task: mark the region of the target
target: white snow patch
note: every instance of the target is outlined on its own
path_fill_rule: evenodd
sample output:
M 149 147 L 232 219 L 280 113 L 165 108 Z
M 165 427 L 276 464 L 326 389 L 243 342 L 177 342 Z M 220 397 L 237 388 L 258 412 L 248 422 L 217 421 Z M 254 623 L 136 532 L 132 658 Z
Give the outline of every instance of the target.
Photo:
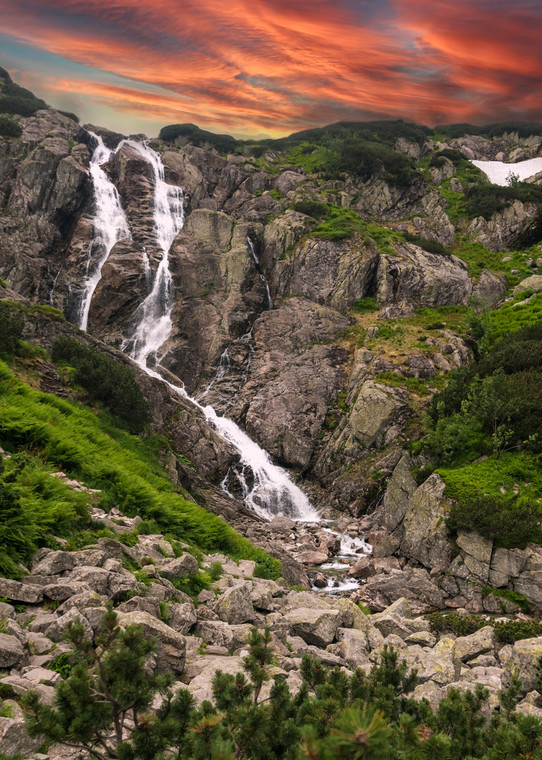
M 485 173 L 491 183 L 503 186 L 509 185 L 510 176 L 517 176 L 521 182 L 542 171 L 542 156 L 524 161 L 515 163 L 506 163 L 498 161 L 488 161 L 472 160 L 471 162 L 478 168 Z

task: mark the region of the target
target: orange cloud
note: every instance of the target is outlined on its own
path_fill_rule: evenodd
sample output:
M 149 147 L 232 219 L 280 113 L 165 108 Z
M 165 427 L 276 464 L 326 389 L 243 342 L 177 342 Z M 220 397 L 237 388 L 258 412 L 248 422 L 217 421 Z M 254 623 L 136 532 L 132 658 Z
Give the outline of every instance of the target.
M 47 83 L 47 91 L 76 92 L 93 102 L 105 104 L 127 115 L 139 111 L 158 121 L 194 121 L 203 126 L 249 134 L 263 131 L 278 134 L 342 119 L 400 117 L 427 123 L 506 118 L 513 113 L 529 119 L 542 118 L 540 93 L 542 56 L 537 41 L 541 13 L 530 0 L 518 0 L 513 7 L 507 0 L 457 0 L 434 0 L 430 6 L 418 0 L 337 0 L 332 4 L 326 0 L 182 0 L 58 0 L 44 4 L 38 0 L 0 0 L 0 34 L 104 73 L 74 82 L 68 75 Z

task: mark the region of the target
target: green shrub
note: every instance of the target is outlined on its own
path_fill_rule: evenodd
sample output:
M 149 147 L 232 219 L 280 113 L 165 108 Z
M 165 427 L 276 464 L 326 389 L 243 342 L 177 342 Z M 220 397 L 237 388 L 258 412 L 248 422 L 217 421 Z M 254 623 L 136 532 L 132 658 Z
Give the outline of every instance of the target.
M 358 314 L 371 313 L 379 310 L 379 305 L 377 302 L 375 297 L 366 296 L 355 301 L 350 310 Z
M 318 219 L 327 215 L 328 211 L 328 204 L 323 202 L 309 199 L 302 199 L 294 203 L 293 209 L 296 211 Z
M 24 327 L 24 317 L 22 313 L 4 301 L 0 301 L 0 351 L 10 354 L 14 353 L 17 349 L 21 340 Z
M 131 367 L 113 360 L 95 348 L 87 348 L 72 337 L 58 337 L 53 344 L 51 356 L 54 362 L 65 361 L 75 367 L 76 371 L 74 381 L 85 389 L 92 400 L 103 402 L 110 411 L 125 420 L 135 432 L 141 430 L 150 418 L 150 414 L 148 404 L 136 381 Z
M 498 640 L 507 644 L 512 644 L 519 640 L 524 639 L 538 637 L 542 636 L 542 623 L 536 620 L 512 620 L 505 622 L 496 622 L 493 627 Z
M 19 138 L 22 134 L 22 127 L 16 122 L 12 119 L 4 116 L 0 116 L 0 136 L 11 137 Z
M 448 527 L 452 531 L 475 531 L 486 538 L 495 540 L 499 545 L 507 548 L 524 547 L 530 540 L 542 544 L 541 511 L 537 504 L 523 501 L 513 498 L 506 500 L 501 500 L 491 495 L 480 494 L 471 499 L 456 502 L 452 507 L 446 522 Z
M 446 247 L 437 241 L 421 237 L 408 232 L 404 232 L 403 236 L 407 241 L 420 247 L 424 250 L 431 253 L 443 255 L 450 255 L 450 253 Z
M 466 636 L 474 633 L 481 628 L 489 624 L 489 619 L 475 615 L 469 615 L 463 616 L 456 613 L 444 613 L 436 611 L 426 616 L 429 621 L 431 630 L 435 633 L 451 632 L 458 636 Z

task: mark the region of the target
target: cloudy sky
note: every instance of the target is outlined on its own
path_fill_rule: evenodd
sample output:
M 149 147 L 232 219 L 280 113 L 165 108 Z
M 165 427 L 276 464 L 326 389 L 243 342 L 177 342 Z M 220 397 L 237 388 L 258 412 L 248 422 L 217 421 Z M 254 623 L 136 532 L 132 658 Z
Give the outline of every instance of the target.
M 542 121 L 542 0 L 275 0 L 54 0 L 0 0 L 0 64 L 9 70 L 13 78 L 56 107 L 78 113 L 82 120 L 128 133 L 143 132 L 153 136 L 166 124 L 191 122 L 205 128 L 238 136 L 281 136 L 297 130 L 344 120 L 402 118 L 430 125 L 467 121 L 478 124 L 512 119 Z

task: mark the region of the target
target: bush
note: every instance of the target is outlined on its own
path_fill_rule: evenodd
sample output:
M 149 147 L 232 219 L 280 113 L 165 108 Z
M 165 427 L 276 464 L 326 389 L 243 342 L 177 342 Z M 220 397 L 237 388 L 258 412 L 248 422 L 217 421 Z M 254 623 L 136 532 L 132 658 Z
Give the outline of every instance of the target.
M 0 351 L 10 354 L 13 354 L 18 349 L 24 328 L 24 317 L 22 312 L 3 301 L 0 301 Z
M 403 235 L 406 241 L 421 247 L 424 250 L 431 253 L 443 255 L 450 255 L 450 253 L 446 248 L 446 247 L 437 241 L 421 237 L 404 231 Z
M 293 207 L 295 211 L 311 216 L 317 219 L 324 217 L 328 212 L 328 206 L 326 203 L 309 199 L 303 199 L 296 202 Z
M 52 347 L 52 358 L 55 362 L 66 361 L 76 368 L 74 381 L 85 389 L 92 400 L 100 401 L 113 413 L 125 420 L 135 432 L 141 430 L 150 418 L 148 403 L 136 381 L 131 367 L 114 361 L 94 347 L 89 349 L 72 337 L 58 337 Z
M 0 117 L 0 136 L 12 137 L 19 138 L 22 134 L 22 130 L 21 126 L 12 119 L 4 116 Z
M 476 497 L 468 500 L 456 502 L 452 507 L 447 522 L 448 528 L 452 531 L 475 531 L 486 538 L 495 540 L 498 544 L 507 548 L 524 547 L 530 541 L 542 543 L 541 513 L 538 505 L 530 502 L 522 502 L 514 498 L 506 500 L 497 498 L 496 496 L 480 494 Z

